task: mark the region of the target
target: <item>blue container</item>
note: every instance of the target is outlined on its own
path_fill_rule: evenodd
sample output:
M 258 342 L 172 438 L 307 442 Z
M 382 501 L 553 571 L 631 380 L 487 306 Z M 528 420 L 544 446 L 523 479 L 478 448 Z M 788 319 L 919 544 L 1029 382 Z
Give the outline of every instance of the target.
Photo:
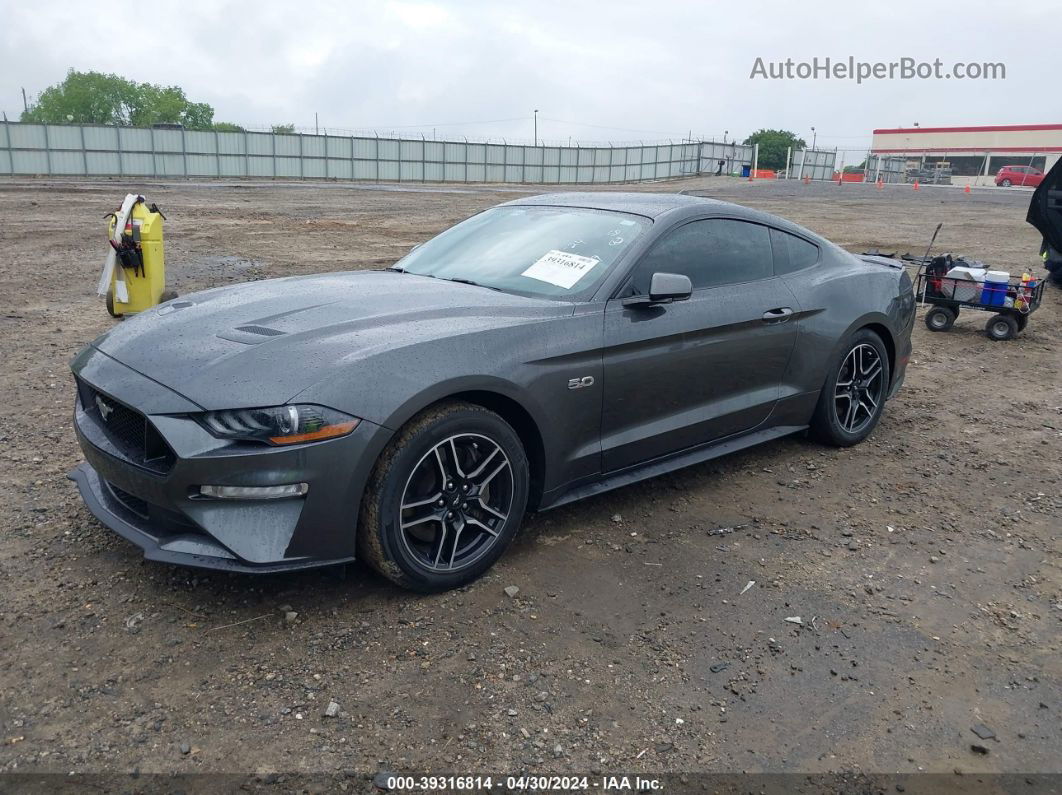
M 751 175 L 751 165 L 743 165 L 741 171 L 741 177 L 746 178 Z
M 981 298 L 983 305 L 996 306 L 1004 306 L 1006 300 L 1009 278 L 1009 274 L 998 272 L 989 271 L 986 275 L 982 288 Z

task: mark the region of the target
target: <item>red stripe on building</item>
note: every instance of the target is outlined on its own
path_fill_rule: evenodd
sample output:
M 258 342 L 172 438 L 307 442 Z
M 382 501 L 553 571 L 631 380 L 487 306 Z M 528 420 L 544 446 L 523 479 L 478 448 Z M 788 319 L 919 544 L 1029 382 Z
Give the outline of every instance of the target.
M 992 152 L 990 153 L 1004 152 L 1027 153 L 1032 152 L 1055 153 L 1062 153 L 1062 146 L 1048 147 L 1024 147 L 1020 146 L 1008 147 L 986 146 L 972 147 L 935 147 L 917 148 L 912 146 L 908 148 L 872 148 L 871 152 L 875 154 L 936 152 L 945 153 L 974 152 L 979 153 Z
M 1041 124 L 1039 125 L 1010 125 L 988 126 L 944 127 L 926 127 L 879 129 L 872 130 L 874 135 L 883 134 L 956 133 L 1002 132 L 1047 131 L 1051 130 L 1062 131 L 1062 124 Z

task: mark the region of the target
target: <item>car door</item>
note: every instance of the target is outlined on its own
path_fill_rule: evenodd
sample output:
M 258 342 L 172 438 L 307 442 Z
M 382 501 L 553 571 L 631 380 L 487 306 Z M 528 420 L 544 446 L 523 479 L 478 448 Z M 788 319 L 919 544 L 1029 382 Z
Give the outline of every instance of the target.
M 604 324 L 602 451 L 604 471 L 613 471 L 756 427 L 770 415 L 796 339 L 795 324 L 787 322 L 797 309 L 795 298 L 782 279 L 774 276 L 768 227 L 735 219 L 695 219 L 667 232 L 635 265 L 626 286 L 606 305 Z M 653 272 L 687 274 L 694 288 L 690 299 L 661 305 L 634 307 L 622 304 L 625 297 L 647 294 Z

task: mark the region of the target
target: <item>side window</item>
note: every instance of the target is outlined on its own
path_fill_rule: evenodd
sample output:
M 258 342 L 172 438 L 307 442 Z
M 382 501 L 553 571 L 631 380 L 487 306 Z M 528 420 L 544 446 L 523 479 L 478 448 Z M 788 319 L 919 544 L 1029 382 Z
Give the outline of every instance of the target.
M 637 265 L 626 295 L 643 295 L 648 293 L 652 274 L 658 272 L 678 273 L 689 277 L 694 289 L 746 282 L 770 277 L 772 273 L 772 258 L 768 229 L 762 225 L 730 219 L 711 219 L 690 222 L 672 231 L 654 245 Z
M 782 275 L 806 268 L 816 263 L 819 258 L 819 250 L 817 246 L 801 238 L 783 231 L 771 228 L 770 236 L 774 257 L 774 275 Z

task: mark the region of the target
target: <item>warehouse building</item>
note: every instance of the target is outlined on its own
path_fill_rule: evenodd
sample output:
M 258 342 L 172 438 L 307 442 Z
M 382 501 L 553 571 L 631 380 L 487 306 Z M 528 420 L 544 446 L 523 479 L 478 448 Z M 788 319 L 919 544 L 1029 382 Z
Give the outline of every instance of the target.
M 873 130 L 872 154 L 900 155 L 927 167 L 935 163 L 949 163 L 952 175 L 966 177 L 990 177 L 1004 166 L 1013 165 L 1030 166 L 1046 171 L 1062 156 L 1062 124 L 1039 124 L 953 127 L 922 127 L 878 129 Z

